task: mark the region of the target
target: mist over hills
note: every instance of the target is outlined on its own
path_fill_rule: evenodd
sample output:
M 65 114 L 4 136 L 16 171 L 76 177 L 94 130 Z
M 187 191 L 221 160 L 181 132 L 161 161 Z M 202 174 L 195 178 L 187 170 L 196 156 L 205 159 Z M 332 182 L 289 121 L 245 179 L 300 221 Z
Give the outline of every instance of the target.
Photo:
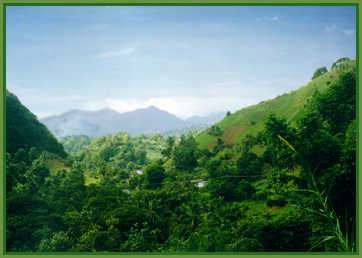
M 150 106 L 150 107 L 138 109 L 133 111 L 121 113 L 111 109 L 107 108 L 96 111 L 75 110 L 71 110 L 59 115 L 47 117 L 39 120 L 57 137 L 62 137 L 72 135 L 86 135 L 90 137 L 95 137 L 104 136 L 108 134 L 113 134 L 122 131 L 129 133 L 132 136 L 143 134 L 162 133 L 171 131 L 187 129 L 187 128 L 200 126 L 202 128 L 219 121 L 225 116 L 225 112 L 213 113 L 207 116 L 193 116 L 187 119 L 182 119 L 166 111 Z

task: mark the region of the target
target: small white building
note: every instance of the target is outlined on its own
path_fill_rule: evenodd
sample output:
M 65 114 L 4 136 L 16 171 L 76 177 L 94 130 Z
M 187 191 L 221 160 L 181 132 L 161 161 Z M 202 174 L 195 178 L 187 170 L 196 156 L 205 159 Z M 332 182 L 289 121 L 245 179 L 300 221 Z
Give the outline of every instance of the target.
M 200 187 L 198 188 L 203 187 L 207 184 L 206 183 L 208 182 L 202 179 L 195 179 L 197 180 L 191 180 L 190 182 L 195 184 L 195 186 Z
M 138 169 L 137 171 L 136 169 L 136 173 L 139 175 L 142 175 L 143 173 L 143 171 Z
M 197 183 L 197 187 L 204 187 L 206 185 L 207 181 L 202 181 Z

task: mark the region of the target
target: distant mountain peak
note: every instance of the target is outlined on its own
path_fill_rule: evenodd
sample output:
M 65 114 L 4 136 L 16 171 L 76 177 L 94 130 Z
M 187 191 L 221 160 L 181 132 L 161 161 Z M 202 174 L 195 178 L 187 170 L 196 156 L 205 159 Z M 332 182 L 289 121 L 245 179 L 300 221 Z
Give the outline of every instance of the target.
M 121 113 L 111 108 L 107 107 L 105 108 L 103 108 L 95 111 L 93 112 L 100 113 L 116 113 L 118 114 Z
M 57 137 L 61 137 L 69 135 L 76 135 L 83 134 L 92 137 L 96 137 L 109 134 L 113 134 L 120 131 L 124 131 L 130 133 L 130 135 L 135 136 L 139 134 L 150 134 L 156 132 L 162 133 L 168 131 L 184 129 L 190 126 L 210 124 L 219 120 L 211 117 L 196 118 L 192 121 L 186 121 L 167 111 L 159 108 L 153 105 L 147 107 L 121 113 L 110 108 L 104 108 L 96 111 L 76 110 L 74 109 L 58 116 L 49 117 L 41 120 Z
M 153 105 L 151 105 L 143 109 L 147 110 L 160 111 L 164 111 L 166 110 L 162 110 L 157 107 Z
M 99 111 L 116 111 L 114 109 L 107 107 L 103 108 L 98 110 Z
M 149 106 L 148 106 L 144 108 L 140 108 L 132 111 L 126 112 L 124 113 L 137 112 L 146 112 L 161 113 L 159 114 L 163 113 L 167 113 L 172 115 L 174 115 L 168 112 L 169 111 L 164 110 L 152 105 L 151 105 Z

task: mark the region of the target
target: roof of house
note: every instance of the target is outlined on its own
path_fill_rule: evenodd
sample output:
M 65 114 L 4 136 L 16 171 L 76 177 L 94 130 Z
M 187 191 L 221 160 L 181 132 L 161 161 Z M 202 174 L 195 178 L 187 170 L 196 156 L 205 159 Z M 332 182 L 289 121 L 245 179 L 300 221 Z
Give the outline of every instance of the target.
M 205 180 L 201 179 L 195 179 L 197 180 L 192 180 L 189 182 L 194 183 L 199 183 Z

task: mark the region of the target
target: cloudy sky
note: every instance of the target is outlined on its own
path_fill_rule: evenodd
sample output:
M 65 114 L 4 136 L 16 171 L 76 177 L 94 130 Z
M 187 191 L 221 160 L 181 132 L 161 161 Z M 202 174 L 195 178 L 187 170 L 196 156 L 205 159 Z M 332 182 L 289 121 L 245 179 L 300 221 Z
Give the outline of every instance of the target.
M 336 59 L 346 56 L 354 59 L 356 55 L 356 10 L 354 6 L 314 6 L 308 7 L 294 6 L 286 7 L 274 6 L 264 7 L 260 6 L 168 7 L 164 6 L 156 7 L 99 6 L 95 7 L 32 7 L 8 6 L 6 10 L 6 25 L 7 89 L 17 95 L 23 104 L 40 118 L 72 109 L 96 110 L 107 107 L 123 112 L 153 105 L 182 117 L 229 110 L 234 111 L 298 88 L 308 82 L 316 68 L 323 66 L 329 67 Z

